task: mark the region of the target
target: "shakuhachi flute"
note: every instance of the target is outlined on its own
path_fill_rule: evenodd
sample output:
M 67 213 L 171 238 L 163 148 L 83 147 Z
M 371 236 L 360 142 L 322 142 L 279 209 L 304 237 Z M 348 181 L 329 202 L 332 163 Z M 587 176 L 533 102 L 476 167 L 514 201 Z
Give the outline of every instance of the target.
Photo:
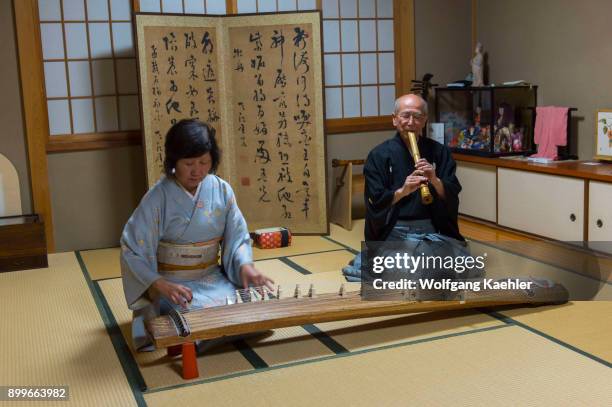
M 417 161 L 421 158 L 420 155 L 417 142 L 417 137 L 415 133 L 410 131 L 405 131 L 401 133 L 404 141 L 409 143 L 412 155 L 413 155 L 415 166 Z M 420 190 L 421 198 L 423 204 L 427 205 L 433 203 L 433 197 L 431 193 L 427 184 L 423 184 L 419 186 Z

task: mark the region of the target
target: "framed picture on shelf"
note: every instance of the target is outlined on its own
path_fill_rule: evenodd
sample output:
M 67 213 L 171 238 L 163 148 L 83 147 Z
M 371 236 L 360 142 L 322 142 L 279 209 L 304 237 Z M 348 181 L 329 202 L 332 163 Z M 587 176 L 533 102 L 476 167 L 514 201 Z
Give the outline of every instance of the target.
M 612 161 L 612 109 L 599 109 L 596 113 L 596 123 L 595 155 L 595 159 Z

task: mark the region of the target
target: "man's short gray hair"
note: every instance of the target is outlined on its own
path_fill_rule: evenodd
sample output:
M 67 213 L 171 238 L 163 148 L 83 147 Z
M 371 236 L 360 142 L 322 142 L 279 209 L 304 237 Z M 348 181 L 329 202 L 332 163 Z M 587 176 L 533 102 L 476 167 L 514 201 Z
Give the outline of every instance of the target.
M 401 99 L 407 96 L 414 96 L 421 100 L 421 106 L 422 104 L 421 112 L 426 115 L 428 115 L 428 105 L 426 101 L 420 95 L 414 94 L 406 94 L 408 95 L 403 95 L 399 97 L 395 100 L 394 107 L 394 113 L 397 113 L 399 109 L 400 105 L 400 99 Z

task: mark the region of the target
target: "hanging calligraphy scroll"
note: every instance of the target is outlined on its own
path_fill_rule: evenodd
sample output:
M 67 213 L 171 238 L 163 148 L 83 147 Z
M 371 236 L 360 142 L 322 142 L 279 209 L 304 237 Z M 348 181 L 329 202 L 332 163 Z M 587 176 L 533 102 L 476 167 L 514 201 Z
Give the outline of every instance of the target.
M 215 127 L 222 150 L 222 158 L 218 174 L 232 185 L 240 207 L 251 229 L 274 226 L 286 226 L 296 233 L 327 233 L 325 154 L 320 23 L 320 12 L 301 12 L 273 14 L 228 16 L 189 16 L 137 14 L 136 20 L 144 141 L 148 183 L 151 187 L 161 177 L 164 156 L 163 143 L 165 134 L 172 124 L 183 118 L 197 118 Z

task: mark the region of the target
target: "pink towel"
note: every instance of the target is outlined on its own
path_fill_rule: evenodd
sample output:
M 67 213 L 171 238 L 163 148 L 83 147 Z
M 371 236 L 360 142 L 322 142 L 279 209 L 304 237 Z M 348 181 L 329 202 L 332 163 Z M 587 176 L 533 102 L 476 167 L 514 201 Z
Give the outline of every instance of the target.
M 536 118 L 534 140 L 538 146 L 537 153 L 531 156 L 544 158 L 557 159 L 557 146 L 565 146 L 567 143 L 567 121 L 569 108 L 565 107 L 546 106 L 544 107 L 536 107 Z

